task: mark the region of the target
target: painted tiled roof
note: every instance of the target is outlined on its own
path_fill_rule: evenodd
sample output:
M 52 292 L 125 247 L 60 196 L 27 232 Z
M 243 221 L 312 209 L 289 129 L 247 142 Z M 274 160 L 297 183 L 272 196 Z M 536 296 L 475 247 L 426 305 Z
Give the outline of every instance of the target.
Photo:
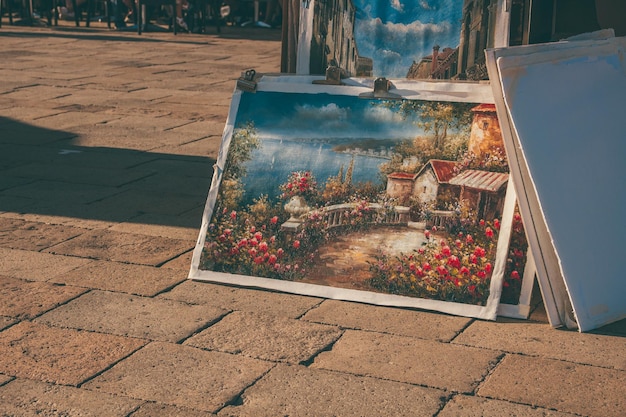
M 474 112 L 496 112 L 495 104 L 487 104 L 483 103 L 476 106 L 471 109 Z
M 413 173 L 399 172 L 395 172 L 388 175 L 388 179 L 389 178 L 404 180 L 414 180 L 417 176 L 418 175 Z
M 509 177 L 508 173 L 491 172 L 487 171 L 473 170 L 466 170 L 450 180 L 450 184 L 455 185 L 463 186 L 483 191 L 498 192 L 507 182 Z
M 431 165 L 439 183 L 448 183 L 454 177 L 455 173 L 455 167 L 457 164 L 457 162 L 444 160 L 433 159 L 427 162 Z

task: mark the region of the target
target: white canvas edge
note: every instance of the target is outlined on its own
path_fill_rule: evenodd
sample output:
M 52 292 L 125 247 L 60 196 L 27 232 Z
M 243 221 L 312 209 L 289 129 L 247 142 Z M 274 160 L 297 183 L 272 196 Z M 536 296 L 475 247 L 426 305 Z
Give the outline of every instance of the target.
M 560 291 L 556 292 L 548 278 L 545 260 L 543 255 L 541 241 L 538 236 L 539 234 L 537 222 L 533 219 L 533 215 L 531 210 L 533 190 L 533 185 L 529 177 L 528 168 L 525 164 L 519 143 L 515 133 L 509 113 L 504 101 L 502 87 L 499 81 L 499 74 L 496 50 L 486 50 L 487 68 L 492 85 L 496 109 L 498 113 L 500 125 L 512 179 L 515 185 L 520 212 L 522 217 L 530 249 L 533 253 L 538 281 L 549 322 L 554 327 L 562 327 L 566 321 L 567 313 L 562 304 L 566 293 L 562 279 Z M 507 49 L 500 49 L 497 53 L 506 53 Z
M 301 295 L 386 306 L 416 308 L 435 311 L 449 314 L 493 321 L 497 316 L 508 252 L 516 200 L 511 178 L 508 182 L 496 252 L 496 257 L 490 283 L 490 293 L 485 306 L 467 304 L 349 289 L 266 278 L 201 270 L 199 264 L 221 179 L 242 93 L 239 89 L 234 91 L 213 176 L 211 186 L 205 206 L 199 235 L 193 253 L 188 279 L 272 290 Z M 477 87 L 478 93 L 474 97 L 465 83 L 434 83 L 443 87 L 443 98 L 434 100 L 463 101 L 480 103 L 482 98 L 491 90 L 488 84 L 472 84 Z M 297 82 L 283 82 L 271 77 L 265 81 L 262 77 L 257 86 L 257 91 L 300 92 L 305 83 Z M 447 84 L 466 86 L 462 89 L 466 100 L 452 100 L 449 94 L 457 89 Z M 332 92 L 339 86 L 313 85 L 314 93 Z M 348 87 L 341 90 L 342 94 L 359 96 L 360 88 Z M 289 86 L 288 91 L 284 91 L 284 86 Z M 491 103 L 493 99 L 485 102 Z
M 594 329 L 602 324 L 586 318 L 584 323 L 579 321 L 558 254 L 539 200 L 538 194 L 524 155 L 524 151 L 518 136 L 515 124 L 511 117 L 500 75 L 502 70 L 528 65 L 559 61 L 572 58 L 571 48 L 577 48 L 577 56 L 615 53 L 617 48 L 626 48 L 626 38 L 611 38 L 612 30 L 605 30 L 581 35 L 571 39 L 549 44 L 486 50 L 487 67 L 492 84 L 495 102 L 501 124 L 503 137 L 513 180 L 516 184 L 518 193 L 523 197 L 520 201 L 520 210 L 524 219 L 525 227 L 529 219 L 531 226 L 527 230 L 528 239 L 536 261 L 537 277 L 550 324 L 554 327 L 563 326 L 583 332 Z

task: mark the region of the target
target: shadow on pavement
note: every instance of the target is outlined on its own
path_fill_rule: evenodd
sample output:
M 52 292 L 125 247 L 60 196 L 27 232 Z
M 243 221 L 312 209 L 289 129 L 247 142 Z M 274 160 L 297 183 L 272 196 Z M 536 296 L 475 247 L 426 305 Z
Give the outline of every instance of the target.
M 213 159 L 208 157 L 162 153 L 118 148 L 77 146 L 76 142 L 79 138 L 75 133 L 42 128 L 4 117 L 0 117 L 0 212 L 66 217 L 109 222 L 124 222 L 163 225 L 199 229 L 202 213 L 212 176 Z

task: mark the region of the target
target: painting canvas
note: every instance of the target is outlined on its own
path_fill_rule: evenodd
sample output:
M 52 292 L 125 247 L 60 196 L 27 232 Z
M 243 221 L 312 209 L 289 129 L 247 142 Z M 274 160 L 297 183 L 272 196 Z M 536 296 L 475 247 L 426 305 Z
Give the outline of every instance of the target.
M 363 98 L 365 87 L 333 87 L 290 83 L 295 77 L 277 78 L 272 82 L 260 82 L 256 92 L 235 91 L 192 265 L 189 278 L 284 291 L 293 293 L 387 305 L 414 307 L 494 320 L 501 295 L 515 300 L 519 295 L 523 274 L 509 256 L 515 248 L 516 236 L 524 229 L 516 226 L 515 199 L 510 190 L 508 167 L 494 105 L 480 100 L 491 87 L 440 84 L 423 89 L 409 83 L 402 90 L 429 99 L 407 99 Z
M 566 326 L 588 331 L 626 317 L 625 285 L 620 260 L 623 252 L 622 235 L 624 228 L 623 208 L 626 195 L 621 167 L 626 156 L 623 134 L 626 124 L 623 115 L 623 93 L 626 89 L 626 73 L 623 60 L 626 38 L 605 37 L 604 31 L 559 43 L 489 50 L 488 62 L 506 146 L 509 151 L 512 175 L 518 193 L 522 215 L 526 221 L 529 242 L 537 265 L 537 275 L 549 320 L 554 327 Z
M 504 2 L 500 0 L 461 1 L 457 0 L 336 0 L 328 1 L 312 0 L 301 5 L 299 49 L 297 56 L 297 72 L 301 74 L 324 74 L 328 66 L 338 66 L 346 76 L 418 79 L 478 80 L 487 78 L 484 54 L 486 48 L 505 45 L 507 37 Z

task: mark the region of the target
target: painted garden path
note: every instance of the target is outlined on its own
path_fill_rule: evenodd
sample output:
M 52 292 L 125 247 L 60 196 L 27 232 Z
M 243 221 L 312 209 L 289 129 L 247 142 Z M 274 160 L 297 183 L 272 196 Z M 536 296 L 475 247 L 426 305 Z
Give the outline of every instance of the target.
M 424 234 L 423 229 L 390 227 L 380 227 L 368 231 L 354 232 L 337 236 L 334 241 L 320 249 L 315 267 L 309 272 L 308 277 L 304 282 L 337 287 L 360 289 L 367 289 L 363 282 L 371 277 L 368 263 L 375 260 L 374 256 L 381 250 L 392 256 L 410 252 L 419 248 L 424 240 Z

